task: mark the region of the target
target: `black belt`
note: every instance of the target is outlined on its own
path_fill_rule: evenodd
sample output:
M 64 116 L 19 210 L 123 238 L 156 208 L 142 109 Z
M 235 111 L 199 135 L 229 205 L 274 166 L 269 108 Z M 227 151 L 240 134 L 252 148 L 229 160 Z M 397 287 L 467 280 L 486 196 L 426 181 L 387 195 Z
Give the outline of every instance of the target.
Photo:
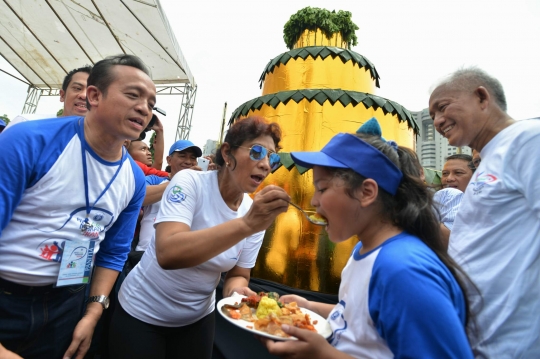
M 42 294 L 51 292 L 55 292 L 67 288 L 65 287 L 56 287 L 52 284 L 43 286 L 27 286 L 11 282 L 4 279 L 0 278 L 0 289 L 8 293 L 21 295 L 28 294 Z

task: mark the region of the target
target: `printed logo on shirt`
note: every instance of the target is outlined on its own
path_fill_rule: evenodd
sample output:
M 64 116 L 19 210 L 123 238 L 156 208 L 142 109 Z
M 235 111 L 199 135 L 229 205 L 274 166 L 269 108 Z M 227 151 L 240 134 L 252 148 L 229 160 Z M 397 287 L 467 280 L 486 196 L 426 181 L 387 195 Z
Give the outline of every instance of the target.
M 38 245 L 37 250 L 40 252 L 39 256 L 44 259 L 48 261 L 60 262 L 62 257 L 63 249 L 64 245 L 64 241 L 62 241 L 62 244 L 59 244 L 58 240 L 53 239 L 49 239 L 44 241 Z
M 80 229 L 83 236 L 96 239 L 97 238 L 99 238 L 99 234 L 103 231 L 103 227 L 98 223 L 85 219 L 87 218 L 81 219 L 83 218 L 78 218 L 76 219 L 80 221 L 80 224 L 79 229 Z M 99 217 L 104 218 L 102 217 L 104 216 L 98 215 L 93 218 Z
M 109 227 L 114 223 L 114 216 L 110 211 L 96 207 L 92 209 L 87 220 L 86 215 L 86 209 L 82 207 L 76 209 L 70 213 L 65 221 L 54 221 L 34 228 L 43 233 L 49 233 L 55 236 L 47 239 L 42 242 L 36 247 L 37 255 L 41 258 L 48 261 L 61 262 L 65 240 L 71 237 L 69 234 L 76 233 L 77 237 L 82 235 L 93 240 L 99 240 L 99 236 Z
M 78 266 L 82 266 L 86 263 L 82 262 L 78 262 L 78 261 L 87 259 L 86 258 L 86 256 L 88 252 L 88 249 L 83 246 L 79 246 L 73 250 L 71 254 L 67 253 L 65 254 L 67 255 L 69 254 L 68 262 L 66 266 L 66 268 L 75 268 Z
M 174 185 L 169 191 L 168 195 L 167 197 L 169 202 L 178 203 L 180 203 L 184 201 L 187 197 L 187 195 L 182 192 L 182 188 L 178 185 Z
M 482 192 L 482 190 L 486 185 L 490 185 L 496 182 L 499 179 L 494 175 L 490 174 L 486 174 L 484 170 L 483 172 L 478 173 L 475 177 L 475 181 L 470 184 L 471 185 L 473 190 L 473 194 L 476 195 Z
M 344 331 L 346 331 L 348 326 L 347 322 L 345 319 L 343 314 L 346 304 L 345 300 L 341 300 L 335 307 L 332 311 L 330 315 L 329 320 L 332 324 L 333 331 L 332 335 L 328 338 L 328 342 L 335 347 L 337 346 Z
M 240 256 L 243 250 L 244 249 L 240 249 L 240 250 L 237 255 L 237 256 L 235 257 L 229 258 L 233 260 L 238 260 L 238 259 Z

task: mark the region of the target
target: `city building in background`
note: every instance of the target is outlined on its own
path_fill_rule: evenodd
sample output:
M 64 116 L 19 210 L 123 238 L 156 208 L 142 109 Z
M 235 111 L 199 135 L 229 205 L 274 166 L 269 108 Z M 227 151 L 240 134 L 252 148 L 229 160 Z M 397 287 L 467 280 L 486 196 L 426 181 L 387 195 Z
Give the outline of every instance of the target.
M 218 146 L 218 142 L 219 141 L 215 140 L 208 139 L 203 147 L 203 156 L 207 156 L 211 154 L 215 154 L 215 151 Z
M 473 151 L 468 147 L 462 147 L 460 148 L 449 145 L 448 140 L 439 134 L 435 129 L 432 118 L 430 116 L 427 108 L 421 111 L 412 113 L 415 118 L 420 130 L 420 132 L 416 142 L 416 152 L 423 167 L 437 170 L 441 170 L 445 162 L 446 157 L 458 153 L 468 154 L 471 155 Z

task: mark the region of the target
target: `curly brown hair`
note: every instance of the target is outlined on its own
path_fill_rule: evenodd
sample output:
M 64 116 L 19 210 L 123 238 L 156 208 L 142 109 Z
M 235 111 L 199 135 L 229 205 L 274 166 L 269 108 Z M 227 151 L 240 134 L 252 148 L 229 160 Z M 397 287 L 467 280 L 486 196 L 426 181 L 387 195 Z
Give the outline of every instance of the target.
M 238 121 L 231 126 L 227 132 L 224 141 L 229 144 L 231 150 L 235 149 L 242 145 L 245 142 L 259 137 L 265 135 L 272 137 L 277 152 L 280 149 L 279 144 L 282 135 L 280 125 L 274 122 L 268 122 L 265 118 L 257 116 L 251 116 Z M 225 161 L 221 152 L 220 149 L 217 149 L 215 163 L 219 166 L 223 166 Z M 233 168 L 236 167 L 236 159 L 230 154 L 231 157 L 234 162 Z

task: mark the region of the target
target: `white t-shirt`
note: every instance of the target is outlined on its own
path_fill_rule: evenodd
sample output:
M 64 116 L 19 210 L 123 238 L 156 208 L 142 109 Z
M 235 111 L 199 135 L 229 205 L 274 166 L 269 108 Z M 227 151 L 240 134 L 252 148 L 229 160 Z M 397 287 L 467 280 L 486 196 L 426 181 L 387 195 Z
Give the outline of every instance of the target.
M 469 293 L 472 313 L 477 312 L 478 334 L 470 330 L 469 337 L 477 358 L 540 358 L 540 163 L 540 120 L 525 120 L 519 121 L 497 134 L 481 151 L 482 160 L 467 188 L 450 237 L 449 253 L 466 272 L 479 289 L 481 297 L 470 288 Z
M 20 123 L 29 121 L 38 120 L 57 118 L 57 116 L 52 114 L 21 114 L 23 115 L 18 115 L 12 120 L 9 123 L 6 127 L 6 129 L 10 128 L 14 125 Z
M 152 239 L 139 264 L 132 270 L 123 283 L 119 295 L 119 301 L 125 311 L 135 318 L 150 324 L 166 327 L 178 327 L 192 324 L 214 311 L 215 303 L 215 288 L 219 282 L 221 273 L 228 271 L 234 267 L 250 268 L 254 266 L 264 235 L 264 230 L 244 239 L 232 247 L 213 258 L 195 267 L 173 270 L 163 270 L 157 262 L 155 251 L 155 238 Z M 252 200 L 246 193 L 237 212 L 231 210 L 224 201 L 219 190 L 217 177 L 218 171 L 203 172 L 184 170 L 175 175 L 164 192 L 156 222 L 181 222 L 189 225 L 192 231 L 213 227 L 222 223 L 245 216 L 252 204 Z
M 161 201 L 143 207 L 143 216 L 140 222 L 139 241 L 136 247 L 136 251 L 145 251 L 149 244 L 155 233 L 154 223 L 157 215 L 159 211 Z M 154 175 L 150 175 L 145 177 L 146 182 L 147 186 L 150 185 L 158 185 L 169 181 L 169 179 L 161 177 Z

